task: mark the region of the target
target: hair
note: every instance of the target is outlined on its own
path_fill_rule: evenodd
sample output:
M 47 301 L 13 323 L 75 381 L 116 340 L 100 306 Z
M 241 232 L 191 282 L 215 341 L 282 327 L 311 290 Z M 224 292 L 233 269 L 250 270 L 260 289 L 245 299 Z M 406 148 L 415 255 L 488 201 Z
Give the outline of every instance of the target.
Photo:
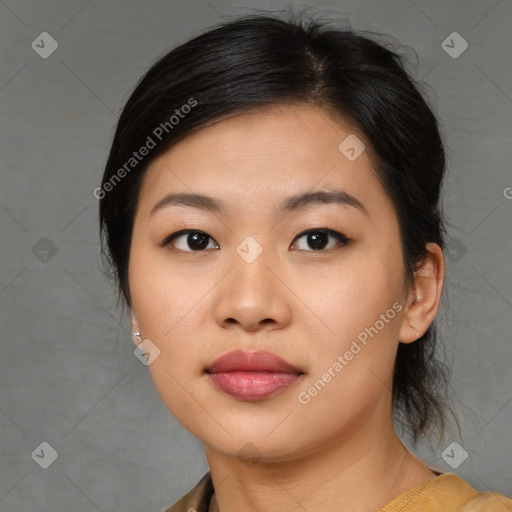
M 442 182 L 445 171 L 445 152 L 437 120 L 406 68 L 403 57 L 369 37 L 348 29 L 336 29 L 310 17 L 285 20 L 271 15 L 248 15 L 216 26 L 173 49 L 154 64 L 141 79 L 126 103 L 119 119 L 101 185 L 94 193 L 99 199 L 100 237 L 107 270 L 114 277 L 119 301 L 123 297 L 131 308 L 128 278 L 128 267 L 133 224 L 142 179 L 149 164 L 183 138 L 213 122 L 232 115 L 267 106 L 299 103 L 321 107 L 334 118 L 346 121 L 363 136 L 377 176 L 394 205 L 399 222 L 406 283 L 413 286 L 415 272 L 423 263 L 428 252 L 427 244 L 433 242 L 445 248 L 445 229 L 439 203 Z M 434 321 L 422 337 L 410 344 L 399 343 L 395 364 L 393 384 L 393 411 L 404 417 L 415 443 L 421 435 L 428 436 L 433 428 L 444 434 L 447 406 L 440 388 L 448 383 L 448 367 L 436 358 L 436 326 Z M 145 158 L 133 153 L 145 146 L 149 149 Z

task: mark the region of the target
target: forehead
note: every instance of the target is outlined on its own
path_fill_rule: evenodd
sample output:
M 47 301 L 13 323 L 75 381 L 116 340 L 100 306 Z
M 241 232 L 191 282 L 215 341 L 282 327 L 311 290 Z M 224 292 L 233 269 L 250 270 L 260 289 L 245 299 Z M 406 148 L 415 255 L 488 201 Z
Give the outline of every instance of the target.
M 218 197 L 228 203 L 236 203 L 248 209 L 253 204 L 261 204 L 304 192 L 329 188 L 342 189 L 355 196 L 369 208 L 373 206 L 390 207 L 389 202 L 379 182 L 372 166 L 367 143 L 359 132 L 341 119 L 335 119 L 325 109 L 301 104 L 269 106 L 234 115 L 217 121 L 191 134 L 153 161 L 146 171 L 140 196 L 141 208 L 148 212 L 167 192 L 195 193 Z M 363 143 L 367 148 L 355 159 L 350 160 L 340 148 L 348 136 L 349 141 L 362 144 L 354 149 L 360 151 Z

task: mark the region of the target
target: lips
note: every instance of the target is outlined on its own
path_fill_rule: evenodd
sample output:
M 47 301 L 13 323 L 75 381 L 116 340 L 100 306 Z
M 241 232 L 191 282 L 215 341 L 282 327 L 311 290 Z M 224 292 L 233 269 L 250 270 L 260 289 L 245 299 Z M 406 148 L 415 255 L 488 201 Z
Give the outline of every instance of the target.
M 250 352 L 245 352 L 241 350 L 235 350 L 224 355 L 215 360 L 207 369 L 207 373 L 215 373 L 239 371 L 251 371 L 285 373 L 304 373 L 300 369 L 288 363 L 288 362 L 272 353 L 264 351 Z
M 270 352 L 260 351 L 251 353 L 237 350 L 228 353 L 215 360 L 206 370 L 208 377 L 216 388 L 240 400 L 253 401 L 265 399 L 278 393 L 299 380 L 305 374 L 302 370 Z

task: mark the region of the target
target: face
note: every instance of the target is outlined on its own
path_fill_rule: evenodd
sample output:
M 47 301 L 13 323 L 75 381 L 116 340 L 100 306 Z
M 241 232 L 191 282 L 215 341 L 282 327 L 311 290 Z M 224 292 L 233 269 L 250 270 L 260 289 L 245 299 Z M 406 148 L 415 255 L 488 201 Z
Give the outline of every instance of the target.
M 315 451 L 370 424 L 369 418 L 385 418 L 377 411 L 389 411 L 394 362 L 407 299 L 398 218 L 371 165 L 367 149 L 354 159 L 361 146 L 339 144 L 349 136 L 365 139 L 350 126 L 317 107 L 280 105 L 226 118 L 191 135 L 151 163 L 144 178 L 135 217 L 129 265 L 133 326 L 161 352 L 148 367 L 157 392 L 176 419 L 208 447 L 222 454 L 235 456 L 249 441 L 268 460 L 290 460 Z M 271 352 L 293 366 L 297 373 L 226 372 L 207 373 L 214 360 L 234 350 Z M 169 194 L 198 194 L 211 198 L 210 208 L 206 208 L 207 201 L 175 201 Z

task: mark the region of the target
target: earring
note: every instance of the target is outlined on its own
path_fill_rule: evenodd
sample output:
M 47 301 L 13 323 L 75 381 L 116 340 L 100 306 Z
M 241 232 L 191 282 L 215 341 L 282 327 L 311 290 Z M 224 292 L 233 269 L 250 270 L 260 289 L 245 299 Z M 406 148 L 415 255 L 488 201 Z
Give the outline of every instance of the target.
M 142 342 L 141 332 L 139 331 L 137 331 L 132 333 L 133 336 L 139 343 Z

